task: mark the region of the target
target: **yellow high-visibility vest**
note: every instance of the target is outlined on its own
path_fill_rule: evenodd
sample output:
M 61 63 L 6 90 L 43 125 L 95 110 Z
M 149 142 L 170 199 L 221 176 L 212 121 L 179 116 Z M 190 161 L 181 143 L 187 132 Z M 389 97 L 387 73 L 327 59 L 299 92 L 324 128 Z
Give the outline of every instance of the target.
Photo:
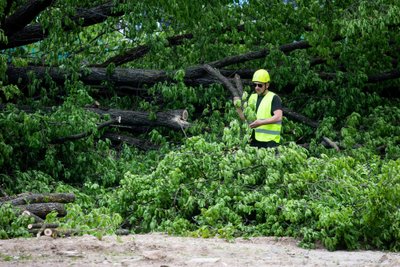
M 280 140 L 280 136 L 282 124 L 282 121 L 279 121 L 272 124 L 268 124 L 260 126 L 254 129 L 255 133 L 255 140 L 263 142 L 274 141 L 279 144 Z M 269 91 L 262 99 L 257 111 L 256 116 L 257 119 L 267 119 L 272 117 L 271 113 L 272 101 L 275 93 Z M 253 105 L 256 106 L 257 100 L 257 94 L 252 94 L 249 99 L 249 106 Z

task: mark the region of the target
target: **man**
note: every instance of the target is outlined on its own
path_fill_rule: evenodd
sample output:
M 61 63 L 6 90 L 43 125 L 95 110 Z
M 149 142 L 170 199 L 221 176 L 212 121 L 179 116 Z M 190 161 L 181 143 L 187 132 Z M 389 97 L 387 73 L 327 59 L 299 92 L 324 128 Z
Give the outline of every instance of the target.
M 268 148 L 271 147 L 275 147 L 279 146 L 283 112 L 282 109 L 282 102 L 279 96 L 269 90 L 270 80 L 269 73 L 264 69 L 259 69 L 254 74 L 252 80 L 254 84 L 256 93 L 251 95 L 249 99 L 248 104 L 256 107 L 256 120 L 249 124 L 250 128 L 255 129 L 252 131 L 251 146 Z

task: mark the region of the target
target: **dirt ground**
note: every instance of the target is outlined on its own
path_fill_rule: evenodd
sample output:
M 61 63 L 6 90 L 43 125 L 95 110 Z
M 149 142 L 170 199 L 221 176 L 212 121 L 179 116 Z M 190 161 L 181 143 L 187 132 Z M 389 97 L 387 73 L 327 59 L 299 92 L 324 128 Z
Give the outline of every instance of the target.
M 104 237 L 100 240 L 93 236 L 86 235 L 80 237 L 58 238 L 45 237 L 22 239 L 0 240 L 0 266 L 140 266 L 155 266 L 159 267 L 176 266 L 323 266 L 400 266 L 400 253 L 392 253 L 380 251 L 357 251 L 353 252 L 343 251 L 330 252 L 324 249 L 307 250 L 298 247 L 296 240 L 289 238 L 259 237 L 246 240 L 240 239 L 230 242 L 223 239 L 213 238 L 209 239 L 178 237 L 174 237 L 157 233 L 144 235 L 110 236 Z

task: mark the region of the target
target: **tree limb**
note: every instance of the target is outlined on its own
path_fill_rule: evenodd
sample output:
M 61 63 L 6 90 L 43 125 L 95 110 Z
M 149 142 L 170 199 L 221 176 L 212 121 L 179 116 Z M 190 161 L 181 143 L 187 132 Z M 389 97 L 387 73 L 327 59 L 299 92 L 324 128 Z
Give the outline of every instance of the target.
M 203 67 L 207 72 L 217 78 L 223 85 L 226 89 L 228 89 L 233 97 L 240 97 L 238 90 L 233 86 L 231 82 L 216 69 L 207 64 L 206 63 Z
M 86 110 L 96 113 L 100 115 L 110 115 L 112 118 L 121 117 L 121 124 L 131 126 L 162 126 L 178 130 L 183 129 L 190 127 L 190 123 L 187 122 L 188 114 L 186 110 L 172 110 L 161 112 L 156 113 L 154 119 L 150 119 L 150 113 L 148 112 L 125 110 L 111 109 L 105 110 L 97 108 L 87 108 Z
M 34 214 L 43 219 L 45 219 L 47 214 L 48 214 L 53 211 L 56 211 L 60 217 L 64 216 L 68 213 L 67 212 L 63 203 L 53 203 L 49 202 L 51 203 L 35 203 L 26 205 L 22 205 L 14 206 L 17 208 L 21 210 L 26 210 Z
M 0 204 L 9 203 L 12 205 L 25 205 L 31 203 L 45 203 L 50 202 L 65 203 L 69 203 L 74 201 L 75 199 L 75 195 L 71 193 L 58 193 L 40 194 L 26 193 L 21 196 L 15 196 L 17 197 L 9 200 L 5 199 L 5 200 L 0 199 Z
M 123 64 L 134 60 L 142 57 L 150 51 L 150 46 L 148 45 L 142 45 L 128 50 L 123 53 L 124 54 L 117 55 L 108 59 L 108 60 L 103 63 L 91 65 L 94 67 L 106 67 L 110 64 L 114 62 L 115 66 L 119 66 Z M 169 46 L 173 46 L 182 44 L 184 39 L 191 39 L 193 38 L 193 34 L 182 34 L 184 35 L 180 35 L 169 37 L 167 39 Z
M 4 31 L 7 36 L 11 36 L 16 32 L 22 29 L 26 26 L 46 8 L 54 3 L 54 0 L 30 0 L 26 5 L 21 7 L 15 11 L 12 15 L 6 18 L 3 28 Z
M 293 120 L 298 121 L 314 128 L 318 128 L 319 123 L 312 120 L 302 115 L 292 111 L 286 108 L 283 108 L 283 115 Z
M 209 65 L 215 68 L 222 68 L 227 66 L 245 62 L 256 59 L 262 58 L 266 56 L 270 53 L 270 50 L 265 48 L 261 50 L 257 51 L 250 52 L 239 55 L 226 57 L 220 60 L 207 63 Z M 278 49 L 285 53 L 288 53 L 294 50 L 301 49 L 306 49 L 312 46 L 306 41 L 299 41 L 288 44 L 281 45 Z M 193 66 L 186 69 L 186 73 L 185 76 L 192 78 L 203 76 L 205 71 L 201 64 L 196 66 Z
M 108 2 L 108 3 L 89 9 L 77 9 L 76 15 L 70 19 L 83 27 L 85 27 L 103 22 L 109 17 L 118 17 L 124 14 L 121 12 L 113 12 L 113 9 L 115 6 L 113 2 Z M 48 35 L 47 31 L 43 28 L 41 24 L 33 24 L 25 27 L 8 38 L 8 44 L 0 43 L 0 49 L 4 49 L 16 47 L 37 42 L 45 39 Z M 64 26 L 64 29 L 67 31 L 71 30 L 71 27 Z

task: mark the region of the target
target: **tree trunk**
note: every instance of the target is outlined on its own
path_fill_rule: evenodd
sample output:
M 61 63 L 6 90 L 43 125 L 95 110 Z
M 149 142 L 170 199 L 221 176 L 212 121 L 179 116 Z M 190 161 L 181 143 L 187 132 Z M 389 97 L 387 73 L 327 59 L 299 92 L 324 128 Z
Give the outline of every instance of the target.
M 73 202 L 75 199 L 75 195 L 71 193 L 59 193 L 39 194 L 35 194 L 29 193 L 10 200 L 6 200 L 4 201 L 0 200 L 0 202 L 5 203 L 9 203 L 15 206 L 18 205 L 23 205 L 35 203 L 46 203 L 50 202 L 67 203 Z
M 33 218 L 35 223 L 43 223 L 44 220 L 31 212 L 27 210 L 25 210 L 20 214 L 23 216 L 25 216 Z
M 34 0 L 36 1 L 31 1 L 26 5 L 16 10 L 13 14 L 6 18 L 3 29 L 6 35 L 11 35 L 16 32 L 22 29 L 27 25 L 44 10 L 54 2 L 54 0 Z
M 34 214 L 43 219 L 45 219 L 47 215 L 48 214 L 53 211 L 57 212 L 59 217 L 64 217 L 67 213 L 63 203 L 35 203 L 34 204 L 22 205 L 15 206 L 18 208 L 22 210 L 26 210 Z
M 111 1 L 102 5 L 94 7 L 90 9 L 80 9 L 76 11 L 76 15 L 70 18 L 74 22 L 84 27 L 100 23 L 105 21 L 109 17 L 117 17 L 123 15 L 123 12 L 113 12 L 113 8 L 116 6 Z M 0 50 L 10 48 L 16 47 L 37 42 L 42 40 L 46 38 L 48 34 L 41 24 L 33 24 L 27 26 L 15 33 L 8 37 L 8 43 L 0 43 Z M 68 32 L 71 28 L 64 25 L 64 30 Z
M 113 118 L 121 117 L 121 125 L 134 126 L 151 126 L 155 127 L 158 126 L 162 126 L 174 129 L 178 129 L 187 128 L 191 125 L 187 122 L 188 114 L 186 110 L 172 110 L 161 112 L 156 113 L 156 118 L 153 120 L 149 118 L 150 113 L 146 112 L 125 110 L 110 109 L 106 110 L 101 109 L 97 108 L 87 108 L 87 110 L 101 115 L 109 115 Z

